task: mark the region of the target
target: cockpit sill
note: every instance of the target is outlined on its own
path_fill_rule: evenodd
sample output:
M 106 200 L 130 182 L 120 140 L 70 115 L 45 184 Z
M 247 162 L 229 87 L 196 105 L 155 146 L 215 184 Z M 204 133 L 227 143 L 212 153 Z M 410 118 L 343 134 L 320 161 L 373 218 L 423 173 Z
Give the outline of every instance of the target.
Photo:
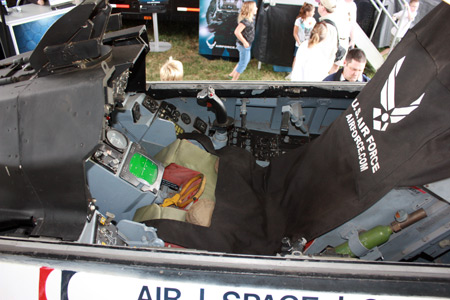
M 254 295 L 268 293 L 275 295 L 283 291 L 291 295 L 289 299 L 303 299 L 297 295 L 310 296 L 317 296 L 313 299 L 345 299 L 359 296 L 374 299 L 388 299 L 392 296 L 401 299 L 405 297 L 422 297 L 442 299 L 447 294 L 450 277 L 447 266 L 438 264 L 407 263 L 397 262 L 374 262 L 342 257 L 296 256 L 291 255 L 282 257 L 227 254 L 184 249 L 156 248 L 136 248 L 78 244 L 68 242 L 0 237 L 0 263 L 7 267 L 11 266 L 53 270 L 61 270 L 75 274 L 84 274 L 99 281 L 111 282 L 111 278 L 117 278 L 123 283 L 130 279 L 149 287 L 174 290 L 179 290 L 189 295 L 186 299 L 193 299 L 195 289 L 206 291 L 206 296 L 198 299 L 212 299 L 207 295 L 211 288 L 228 291 L 236 291 L 235 298 L 223 299 L 240 299 L 236 294 L 245 291 Z M 97 291 L 96 285 L 85 287 L 87 291 Z M 189 283 L 189 290 L 183 289 L 183 283 Z M 121 288 L 127 290 L 126 285 Z
M 38 47 L 33 64 L 38 74 L 30 74 L 28 67 L 16 71 L 22 78 L 9 77 L 2 82 L 1 104 L 7 108 L 1 112 L 7 129 L 0 136 L 8 143 L 1 143 L 2 164 L 8 167 L 0 175 L 2 191 L 1 219 L 3 227 L 12 213 L 19 226 L 0 236 L 0 263 L 29 264 L 77 271 L 94 272 L 105 269 L 109 275 L 124 270 L 124 276 L 148 276 L 167 281 L 178 280 L 224 284 L 228 287 L 247 285 L 254 288 L 262 285 L 276 289 L 306 290 L 377 295 L 428 296 L 439 297 L 449 295 L 450 282 L 448 240 L 449 194 L 437 192 L 447 186 L 448 180 L 439 186 L 421 186 L 394 189 L 374 205 L 375 212 L 369 210 L 314 240 L 313 244 L 273 256 L 235 254 L 186 248 L 156 247 L 147 243 L 150 235 L 158 245 L 165 242 L 157 239 L 158 232 L 133 223 L 133 229 L 146 232 L 135 240 L 122 239 L 116 221 L 131 221 L 136 209 L 155 203 L 158 192 L 151 188 L 146 177 L 130 176 L 130 154 L 138 154 L 150 163 L 155 155 L 175 141 L 180 133 L 194 131 L 210 138 L 221 129 L 214 120 L 232 118 L 235 126 L 227 126 L 229 146 L 240 147 L 255 155 L 257 161 L 266 167 L 271 159 L 309 142 L 325 132 L 356 98 L 366 84 L 319 82 L 224 82 L 145 82 L 144 57 L 148 50 L 142 38 L 146 30 L 136 28 L 125 33 L 128 39 L 124 44 L 114 44 L 114 34 L 109 43 L 111 54 L 105 61 L 83 68 L 78 63 L 78 54 L 96 58 L 106 47 L 99 48 L 99 53 L 85 53 L 81 43 L 71 64 L 55 50 L 67 51 L 64 47 L 54 49 L 55 57 L 47 57 L 44 45 Z M 426 217 L 397 234 L 390 232 L 392 239 L 357 255 L 360 259 L 323 251 L 341 245 L 348 250 L 347 241 L 356 242 L 360 233 L 377 231 L 378 225 L 388 227 L 396 215 L 402 220 L 420 209 L 426 210 Z M 106 18 L 108 8 L 102 5 L 97 23 Z M 98 3 L 87 0 L 82 9 L 93 10 Z M 141 246 L 133 246 L 133 242 L 141 242 Z M 108 140 L 108 131 L 114 138 Z

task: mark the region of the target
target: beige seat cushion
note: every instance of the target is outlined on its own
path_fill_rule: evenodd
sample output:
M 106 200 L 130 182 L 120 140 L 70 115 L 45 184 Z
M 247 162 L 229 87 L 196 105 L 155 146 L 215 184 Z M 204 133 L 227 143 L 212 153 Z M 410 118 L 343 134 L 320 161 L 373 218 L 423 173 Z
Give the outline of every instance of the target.
M 156 204 L 152 204 L 140 208 L 137 210 L 133 218 L 133 221 L 138 222 L 142 222 L 147 220 L 160 219 L 169 219 L 181 221 L 186 221 L 186 212 L 187 211 L 172 207 L 162 207 Z

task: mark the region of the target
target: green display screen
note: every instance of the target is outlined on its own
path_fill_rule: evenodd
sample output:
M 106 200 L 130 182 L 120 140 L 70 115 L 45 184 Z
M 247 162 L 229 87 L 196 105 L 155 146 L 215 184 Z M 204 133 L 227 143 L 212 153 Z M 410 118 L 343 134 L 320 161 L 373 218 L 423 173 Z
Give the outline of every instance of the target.
M 158 166 L 146 157 L 136 152 L 132 157 L 130 161 L 129 168 L 129 172 L 138 178 L 148 182 L 149 185 L 152 185 L 157 180 L 158 170 Z

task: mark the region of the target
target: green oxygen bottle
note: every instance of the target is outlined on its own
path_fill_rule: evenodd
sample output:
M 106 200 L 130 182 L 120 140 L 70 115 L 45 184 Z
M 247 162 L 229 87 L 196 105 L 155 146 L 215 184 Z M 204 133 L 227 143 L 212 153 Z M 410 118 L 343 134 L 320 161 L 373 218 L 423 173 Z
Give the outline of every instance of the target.
M 393 232 L 391 226 L 379 225 L 369 230 L 359 234 L 359 239 L 362 245 L 369 250 L 384 243 L 388 241 Z M 347 241 L 339 246 L 335 247 L 335 252 L 344 255 L 348 255 L 352 257 L 357 257 L 351 250 Z
M 398 232 L 413 224 L 426 217 L 428 215 L 423 208 L 413 212 L 414 213 L 408 214 L 401 210 L 396 213 L 395 216 L 396 221 L 393 222 L 389 225 L 379 225 L 367 231 L 360 233 L 358 236 L 360 243 L 368 250 L 386 243 L 394 232 Z M 353 257 L 358 257 L 352 251 L 350 247 L 348 241 L 334 248 L 335 252 L 339 254 L 346 255 Z

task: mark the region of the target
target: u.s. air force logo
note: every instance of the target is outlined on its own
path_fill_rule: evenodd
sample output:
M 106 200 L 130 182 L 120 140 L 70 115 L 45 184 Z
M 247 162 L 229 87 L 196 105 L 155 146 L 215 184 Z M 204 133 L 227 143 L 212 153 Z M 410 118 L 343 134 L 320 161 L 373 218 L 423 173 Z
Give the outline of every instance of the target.
M 371 169 L 373 175 L 383 167 L 379 157 L 379 151 L 376 139 L 369 124 L 370 120 L 365 120 L 363 110 L 357 98 L 351 103 L 352 112 L 347 113 L 346 118 L 350 133 L 356 147 L 356 151 L 360 172 L 364 172 Z M 396 77 L 404 61 L 405 57 L 403 57 L 395 64 L 386 81 L 381 91 L 380 102 L 382 108 L 378 107 L 373 107 L 373 130 L 382 131 L 386 131 L 386 128 L 392 123 L 397 123 L 407 116 L 419 106 L 425 94 L 424 92 L 418 99 L 412 101 L 410 105 L 406 107 L 395 107 L 395 91 Z
M 409 106 L 405 107 L 395 107 L 395 80 L 398 73 L 405 59 L 405 56 L 396 63 L 390 73 L 388 78 L 385 83 L 381 91 L 380 99 L 380 103 L 382 108 L 373 107 L 373 129 L 380 131 L 385 131 L 390 123 L 397 123 L 407 116 L 419 106 L 423 97 L 426 94 L 424 93 L 417 99 L 412 102 Z

